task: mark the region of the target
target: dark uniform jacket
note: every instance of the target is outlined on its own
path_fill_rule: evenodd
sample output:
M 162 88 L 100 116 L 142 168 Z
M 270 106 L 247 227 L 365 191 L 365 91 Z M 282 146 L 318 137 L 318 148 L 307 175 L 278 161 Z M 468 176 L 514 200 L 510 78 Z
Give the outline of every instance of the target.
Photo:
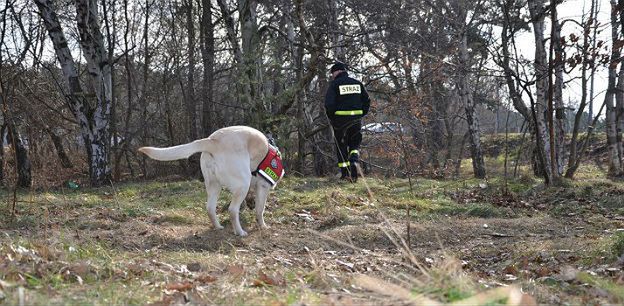
M 342 72 L 336 76 L 336 77 L 330 84 L 325 97 L 325 106 L 328 117 L 333 120 L 333 119 L 346 116 L 351 117 L 355 116 L 360 117 L 368 113 L 370 105 L 370 99 L 362 83 L 348 76 L 348 72 Z

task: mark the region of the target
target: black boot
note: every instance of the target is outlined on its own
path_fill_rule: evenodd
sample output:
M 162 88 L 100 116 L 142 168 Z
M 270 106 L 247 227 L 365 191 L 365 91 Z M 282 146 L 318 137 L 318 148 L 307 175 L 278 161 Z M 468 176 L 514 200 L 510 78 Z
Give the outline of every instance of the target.
M 340 168 L 341 172 L 341 176 L 340 178 L 341 180 L 348 179 L 350 178 L 348 168 L 346 167 L 342 167 Z
M 358 176 L 358 171 L 357 167 L 359 164 L 359 152 L 356 150 L 352 150 L 349 157 L 350 169 L 351 181 L 356 182 L 359 175 Z
M 351 181 L 353 182 L 357 182 L 358 176 L 357 162 L 351 162 L 350 169 Z

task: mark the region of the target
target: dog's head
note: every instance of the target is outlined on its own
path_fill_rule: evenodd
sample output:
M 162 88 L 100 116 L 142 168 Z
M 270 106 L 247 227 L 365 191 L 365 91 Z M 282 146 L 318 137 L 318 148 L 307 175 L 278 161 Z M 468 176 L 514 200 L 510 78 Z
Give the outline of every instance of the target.
M 265 137 L 266 135 L 268 141 L 271 146 L 278 147 L 276 143 L 276 141 L 272 133 L 270 132 L 266 133 L 265 132 Z

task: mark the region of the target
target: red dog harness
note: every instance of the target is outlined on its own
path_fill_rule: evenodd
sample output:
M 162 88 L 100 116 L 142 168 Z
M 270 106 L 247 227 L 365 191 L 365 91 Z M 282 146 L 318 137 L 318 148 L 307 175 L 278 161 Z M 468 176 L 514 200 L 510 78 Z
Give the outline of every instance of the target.
M 259 174 L 261 176 L 275 187 L 278 181 L 283 177 L 285 173 L 281 159 L 281 155 L 279 151 L 275 146 L 269 145 L 269 149 L 267 154 L 265 157 L 260 163 L 256 170 L 257 171 L 252 172 L 253 175 Z

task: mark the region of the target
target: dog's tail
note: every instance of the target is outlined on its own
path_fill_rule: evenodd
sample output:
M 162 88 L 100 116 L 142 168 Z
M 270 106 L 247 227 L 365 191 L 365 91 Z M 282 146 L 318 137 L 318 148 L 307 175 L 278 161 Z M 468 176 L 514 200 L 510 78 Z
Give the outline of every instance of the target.
M 149 147 L 142 147 L 138 149 L 138 151 L 145 154 L 149 157 L 156 160 L 165 161 L 169 161 L 187 158 L 193 154 L 199 152 L 209 152 L 213 144 L 214 140 L 206 138 L 181 145 L 163 148 Z

